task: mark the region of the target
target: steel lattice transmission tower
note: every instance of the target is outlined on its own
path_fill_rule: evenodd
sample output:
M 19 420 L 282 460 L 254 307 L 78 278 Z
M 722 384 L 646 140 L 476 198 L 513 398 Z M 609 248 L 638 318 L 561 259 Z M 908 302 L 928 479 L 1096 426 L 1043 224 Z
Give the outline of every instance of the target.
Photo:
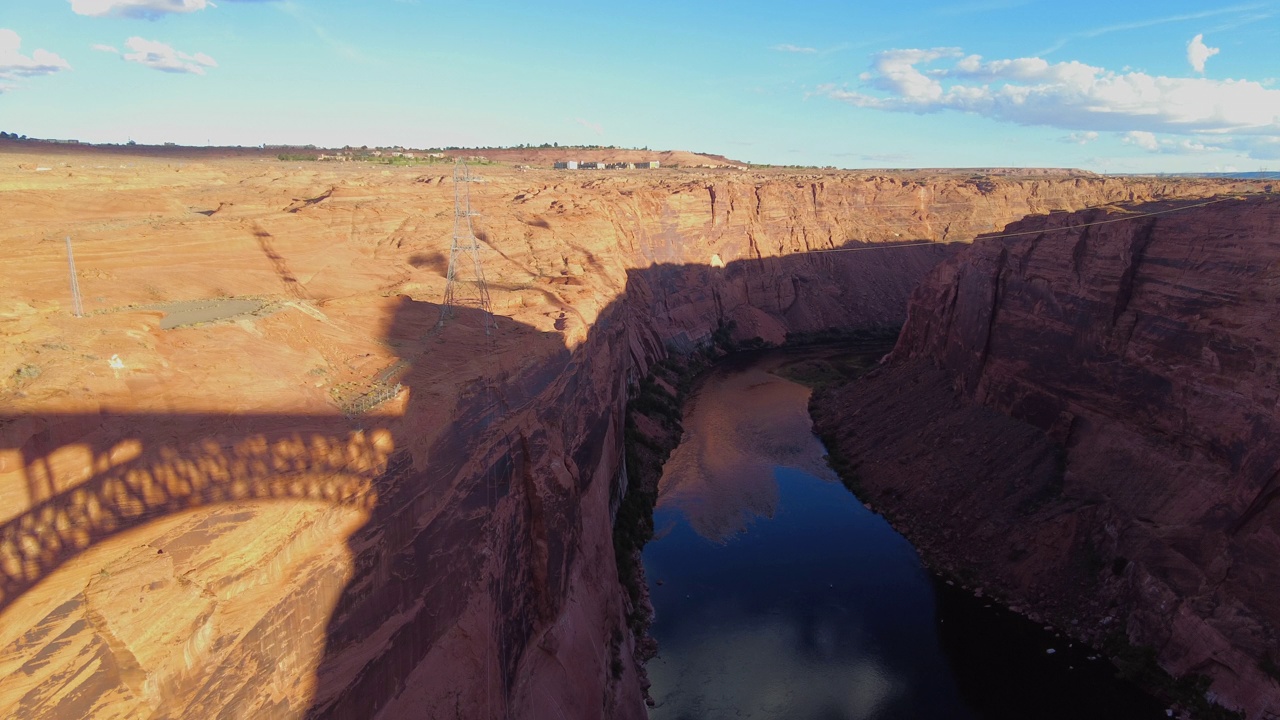
M 481 263 L 479 242 L 473 231 L 472 218 L 478 214 L 471 210 L 470 193 L 470 184 L 475 181 L 466 163 L 459 159 L 455 163 L 453 175 L 455 198 L 455 213 L 450 256 L 447 273 L 447 284 L 437 327 L 442 327 L 448 319 L 454 315 L 455 308 L 461 305 L 477 306 L 483 312 L 486 335 L 492 334 L 495 324 L 491 308 L 490 298 Z M 459 292 L 460 287 L 472 284 L 459 280 L 459 273 L 468 263 L 464 255 L 468 255 L 474 276 L 475 297 L 463 297 Z

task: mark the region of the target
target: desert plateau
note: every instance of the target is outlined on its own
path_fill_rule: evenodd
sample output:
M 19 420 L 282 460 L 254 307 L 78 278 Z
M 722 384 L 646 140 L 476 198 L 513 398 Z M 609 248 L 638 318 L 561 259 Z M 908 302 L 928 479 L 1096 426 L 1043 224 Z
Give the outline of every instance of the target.
M 668 368 L 748 346 L 781 346 L 904 326 L 893 353 L 864 379 L 824 387 L 812 400 L 818 431 L 928 562 L 1092 643 L 1113 627 L 1174 676 L 1205 676 L 1217 702 L 1262 718 L 1280 711 L 1273 652 L 1280 615 L 1272 590 L 1277 557 L 1277 283 L 1279 209 L 1265 181 L 1102 176 L 1072 171 L 836 171 L 695 167 L 569 173 L 518 161 L 475 163 L 461 192 L 452 160 L 410 165 L 279 160 L 274 154 L 76 147 L 17 141 L 0 143 L 0 349 L 0 707 L 8 717 L 394 717 L 645 718 L 648 685 L 641 569 L 617 560 L 615 521 L 627 495 L 657 469 L 627 467 L 637 435 L 662 436 L 654 420 L 628 417 L 629 405 Z M 469 251 L 458 266 L 455 309 L 441 322 L 460 192 L 468 195 L 492 316 L 481 307 Z M 71 247 L 82 313 L 75 309 L 67 249 Z
M 1280 720 L 1280 54 L 1280 2 L 961 0 L 913 3 L 735 2 L 562 3 L 296 0 L 3 0 L 0 30 L 0 719 L 76 720 Z

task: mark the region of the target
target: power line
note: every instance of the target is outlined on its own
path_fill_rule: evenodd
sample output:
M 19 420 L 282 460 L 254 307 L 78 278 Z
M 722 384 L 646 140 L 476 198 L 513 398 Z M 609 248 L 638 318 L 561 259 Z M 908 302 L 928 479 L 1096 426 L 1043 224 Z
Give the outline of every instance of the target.
M 1120 218 L 1116 218 L 1060 227 L 983 236 L 985 238 L 1000 238 L 1040 234 L 1057 230 L 1065 230 L 1109 224 L 1166 214 L 1210 205 L 1235 199 L 1235 197 L 1224 197 L 1180 207 L 1157 211 L 1148 212 Z
M 1008 233 L 981 235 L 981 239 L 993 239 L 1043 234 L 1049 232 L 1082 228 L 1128 221 L 1192 209 L 1237 199 L 1238 194 L 1175 208 L 1136 214 L 1124 217 L 1066 226 Z M 942 244 L 934 241 L 923 241 L 910 243 L 877 245 L 865 247 L 820 249 L 807 251 L 807 253 L 829 253 L 889 249 Z M 1084 208 L 1076 212 L 1098 209 L 1103 206 Z
M 72 242 L 70 236 L 65 236 L 66 247 L 70 278 L 70 283 L 73 301 L 73 310 L 74 316 L 78 318 L 84 315 L 81 293 L 79 288 L 77 275 L 72 248 Z
M 847 248 L 837 248 L 819 249 L 806 251 L 801 254 L 831 253 L 895 249 L 922 246 L 939 246 L 947 243 L 936 241 L 917 241 L 919 242 L 902 243 L 894 244 L 886 243 L 874 244 L 863 247 Z
M 889 205 L 877 204 L 859 206 L 863 210 L 900 209 L 913 209 L 932 215 L 932 211 L 922 206 L 957 205 L 969 206 L 978 211 L 985 209 L 976 203 L 948 201 L 943 202 L 924 201 L 913 205 Z M 905 230 L 914 222 L 936 222 L 928 217 L 884 222 L 868 218 L 857 218 L 858 222 L 899 235 L 899 230 Z M 858 248 L 838 248 L 811 250 L 805 252 L 843 252 L 904 247 L 926 244 L 937 244 L 942 241 L 923 241 L 893 245 Z M 1069 201 L 1075 198 L 1063 197 L 1043 197 L 1027 198 L 1024 202 L 1029 205 L 1052 202 Z M 1054 208 L 1049 211 L 1082 212 L 1115 204 L 1114 202 L 1107 205 L 1083 207 L 1075 211 L 1068 208 Z M 1249 196 L 1269 194 L 1265 192 L 1245 192 L 1234 194 L 1223 199 L 1240 196 Z M 995 235 L 983 234 L 982 237 L 1006 237 L 1010 235 Z M 1153 198 L 1142 202 L 1158 202 L 1161 198 Z M 1269 180 L 1274 178 L 1262 177 L 1257 180 Z M 1126 220 L 1132 218 L 1122 218 L 1110 222 Z

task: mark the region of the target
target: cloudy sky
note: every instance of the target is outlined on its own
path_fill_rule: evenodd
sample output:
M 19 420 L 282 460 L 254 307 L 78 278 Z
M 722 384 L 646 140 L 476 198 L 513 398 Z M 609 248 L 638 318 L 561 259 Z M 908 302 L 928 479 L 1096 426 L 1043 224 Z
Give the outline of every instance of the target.
M 160 143 L 466 146 L 549 142 L 689 149 L 755 162 L 850 167 L 1071 166 L 1106 172 L 1280 169 L 1280 0 L 1223 4 L 1177 0 L 1146 1 L 970 0 L 899 2 L 708 0 L 538 3 L 476 0 L 0 0 L 0 129 L 36 137 Z

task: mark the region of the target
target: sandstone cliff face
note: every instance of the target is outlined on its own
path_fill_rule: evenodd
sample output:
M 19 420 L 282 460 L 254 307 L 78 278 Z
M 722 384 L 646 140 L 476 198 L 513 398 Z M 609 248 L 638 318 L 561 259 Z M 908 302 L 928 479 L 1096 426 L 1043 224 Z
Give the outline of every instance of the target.
M 1257 718 L 1280 710 L 1280 684 L 1259 667 L 1277 658 L 1280 603 L 1274 590 L 1280 550 L 1280 340 L 1280 203 L 1265 195 L 1154 215 L 1180 206 L 1174 203 L 1031 218 L 1007 227 L 1009 237 L 982 239 L 936 269 L 912 296 L 908 321 L 888 364 L 871 377 L 820 403 L 825 424 L 855 462 L 868 496 L 882 501 L 944 564 L 978 569 L 978 578 L 1052 618 L 1084 620 L 1077 632 L 1098 640 L 1117 624 L 1135 644 L 1152 646 L 1171 674 L 1208 674 L 1216 698 Z
M 0 239 L 21 261 L 5 263 L 0 286 L 4 415 L 0 417 L 0 592 L 0 708 L 25 715 L 331 717 L 402 716 L 641 717 L 644 710 L 610 544 L 610 510 L 620 489 L 621 421 L 630 386 L 666 353 L 693 348 L 730 320 L 739 336 L 781 341 L 787 333 L 901 323 L 909 290 L 955 248 L 942 244 L 827 254 L 803 252 L 867 241 L 959 239 L 1030 212 L 1168 195 L 1197 197 L 1233 186 L 1226 182 L 1152 183 L 1080 178 L 1030 179 L 715 173 L 574 176 L 493 168 L 472 188 L 499 331 L 487 337 L 473 310 L 437 331 L 454 200 L 447 176 L 412 168 L 292 167 L 238 160 L 179 163 L 144 158 L 108 167 L 63 155 L 39 176 L 5 164 Z M 186 299 L 216 303 L 228 297 L 262 303 L 259 311 L 170 328 Z M 63 236 L 73 235 L 88 317 L 72 318 L 67 310 Z

